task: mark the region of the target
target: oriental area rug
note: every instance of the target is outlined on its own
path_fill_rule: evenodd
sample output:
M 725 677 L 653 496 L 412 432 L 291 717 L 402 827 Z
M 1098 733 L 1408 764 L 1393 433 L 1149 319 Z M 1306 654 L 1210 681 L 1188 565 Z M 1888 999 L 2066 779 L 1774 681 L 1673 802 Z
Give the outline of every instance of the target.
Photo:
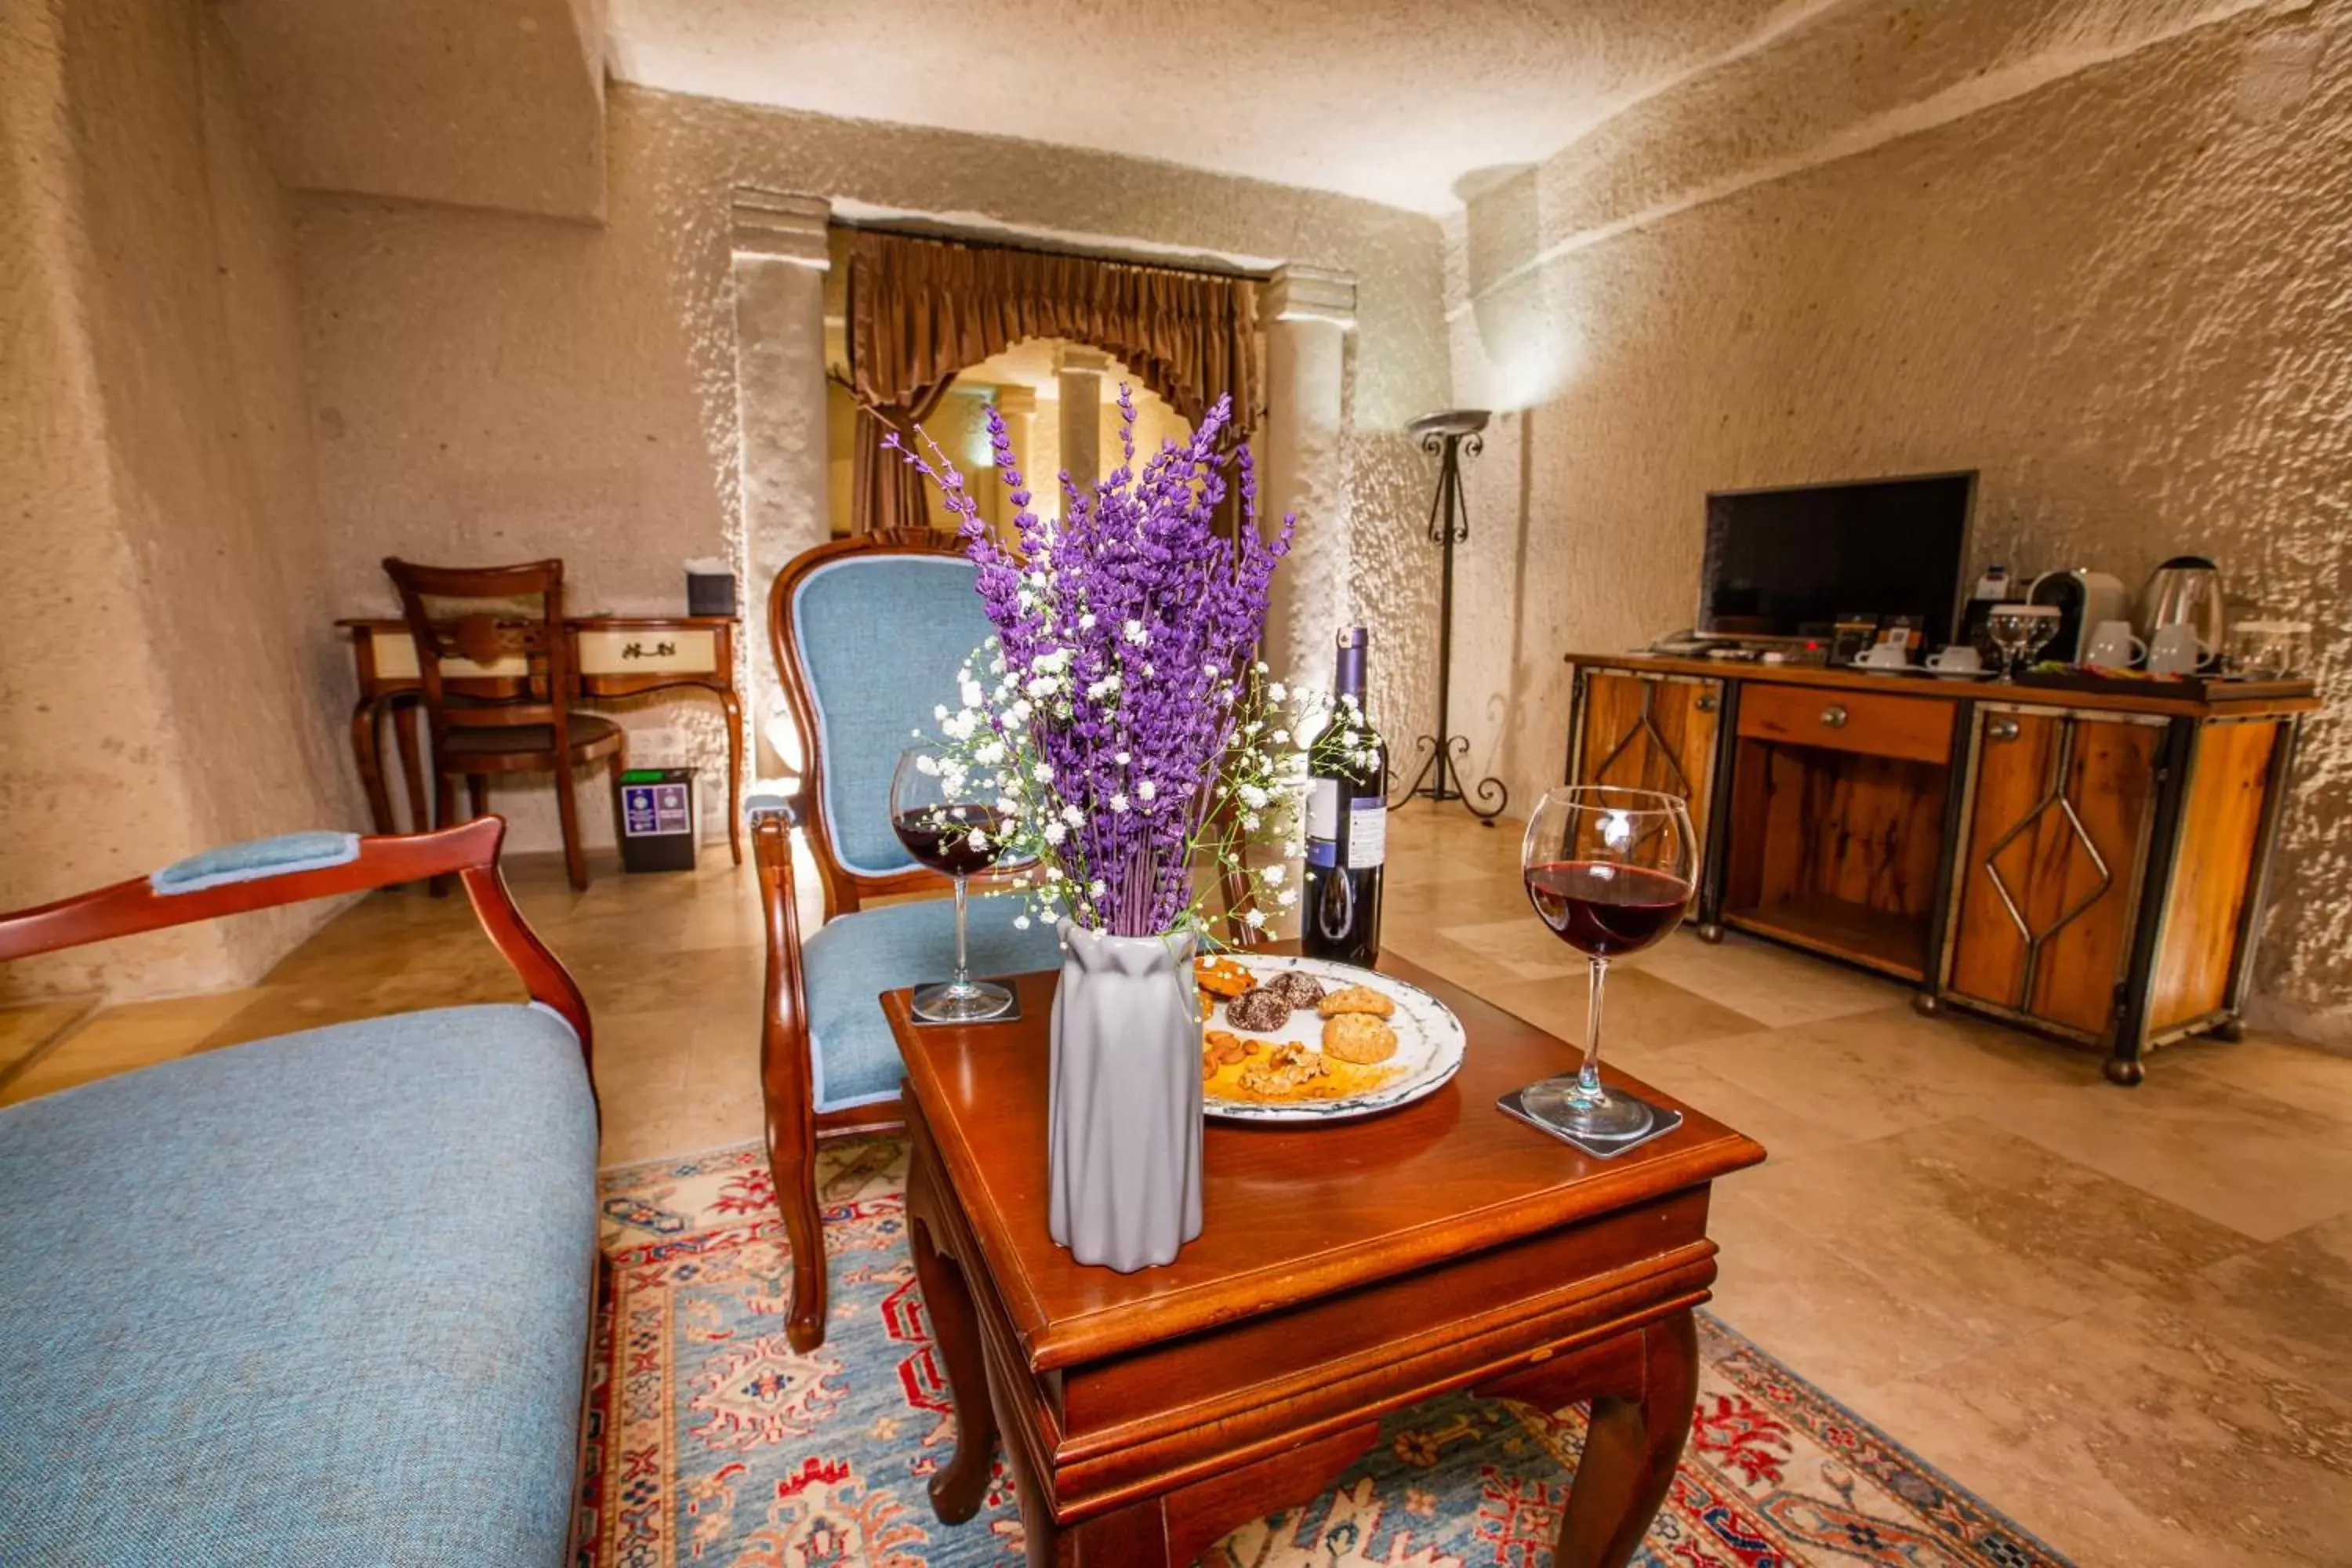
M 786 1342 L 787 1244 L 758 1146 L 614 1169 L 603 1178 L 607 1275 L 592 1401 L 579 1568 L 1019 1568 L 1024 1531 L 1002 1457 L 982 1510 L 964 1524 L 944 1527 L 930 1514 L 924 1484 L 953 1448 L 950 1405 L 904 1241 L 902 1142 L 880 1136 L 833 1144 L 824 1152 L 819 1193 L 831 1258 L 831 1320 L 824 1345 L 803 1356 Z M 1637 1560 L 1644 1568 L 2063 1568 L 2057 1553 L 1710 1317 L 1699 1316 L 1702 1374 L 1693 1432 L 1672 1490 Z M 1391 1415 L 1380 1443 L 1321 1498 L 1244 1526 L 1201 1559 L 1207 1568 L 1543 1568 L 1582 1440 L 1582 1415 L 1454 1396 Z

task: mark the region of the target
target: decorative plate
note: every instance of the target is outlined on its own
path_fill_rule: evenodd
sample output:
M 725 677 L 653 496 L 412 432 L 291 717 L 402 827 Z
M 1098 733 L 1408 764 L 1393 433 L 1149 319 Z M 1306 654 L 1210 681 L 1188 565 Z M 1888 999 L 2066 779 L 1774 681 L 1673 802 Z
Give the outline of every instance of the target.
M 1343 963 L 1306 957 L 1236 952 L 1229 955 L 1260 980 L 1290 968 L 1314 976 L 1328 992 L 1349 985 L 1365 985 L 1387 994 L 1396 1005 L 1387 1021 L 1399 1038 L 1395 1054 L 1380 1067 L 1387 1075 L 1373 1088 L 1331 1099 L 1269 1102 L 1230 1097 L 1212 1082 L 1203 1092 L 1206 1116 L 1234 1122 L 1289 1124 L 1328 1122 L 1368 1115 L 1407 1104 L 1429 1095 L 1454 1076 L 1462 1063 L 1466 1036 L 1458 1019 L 1442 1002 L 1421 988 L 1392 976 Z M 1265 1031 L 1236 1030 L 1226 1019 L 1224 1004 L 1220 1000 L 1203 1029 L 1229 1031 L 1251 1038 L 1319 1047 L 1323 1020 L 1313 1007 L 1294 1010 L 1281 1028 Z

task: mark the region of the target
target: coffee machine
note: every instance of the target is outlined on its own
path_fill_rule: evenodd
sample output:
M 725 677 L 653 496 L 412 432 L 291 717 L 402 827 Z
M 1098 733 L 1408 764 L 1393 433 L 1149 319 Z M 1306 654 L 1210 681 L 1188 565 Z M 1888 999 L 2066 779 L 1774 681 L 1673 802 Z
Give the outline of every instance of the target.
M 2036 578 L 2028 592 L 2028 603 L 2056 607 L 2060 612 L 2059 631 L 2044 647 L 2042 657 L 2072 664 L 2082 663 L 2095 631 L 2101 622 L 2126 619 L 2127 596 L 2122 582 L 2111 574 L 2079 567 L 2048 572 Z

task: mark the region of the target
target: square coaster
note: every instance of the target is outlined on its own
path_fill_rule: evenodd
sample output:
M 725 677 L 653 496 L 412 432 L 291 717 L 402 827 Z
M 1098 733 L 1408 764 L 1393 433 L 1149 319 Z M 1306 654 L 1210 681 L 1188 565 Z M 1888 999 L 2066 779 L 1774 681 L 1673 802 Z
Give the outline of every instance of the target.
M 1635 1138 L 1591 1142 L 1538 1120 L 1526 1110 L 1523 1098 L 1527 1091 L 1524 1088 L 1498 1098 L 1496 1108 L 1543 1132 L 1564 1141 L 1593 1158 L 1607 1160 L 1673 1131 L 1683 1123 L 1681 1112 L 1613 1089 L 1610 1092 L 1650 1106 L 1654 1119 L 1651 1128 Z
M 988 1019 L 965 1021 L 924 1019 L 909 1011 L 909 1021 L 917 1027 L 947 1027 L 966 1028 L 988 1026 L 1018 1021 L 1024 1016 L 1019 988 L 1011 983 L 1011 977 L 987 976 L 973 976 L 977 980 L 991 980 L 1003 984 L 1013 994 L 1011 1005 L 1004 1013 Z

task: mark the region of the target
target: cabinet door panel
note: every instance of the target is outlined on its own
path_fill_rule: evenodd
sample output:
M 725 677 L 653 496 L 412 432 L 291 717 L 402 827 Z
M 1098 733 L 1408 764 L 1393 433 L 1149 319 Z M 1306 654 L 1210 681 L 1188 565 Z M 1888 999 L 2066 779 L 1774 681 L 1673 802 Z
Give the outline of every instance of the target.
M 2160 728 L 2104 720 L 2042 715 L 1987 715 L 1980 719 L 1969 840 L 1959 867 L 1960 905 L 1953 937 L 1948 989 L 2096 1037 L 2111 1025 L 2116 983 L 2130 940 L 2143 837 L 2154 801 L 2154 771 L 2163 735 Z
M 1596 669 L 1587 672 L 1578 782 L 1672 793 L 1687 799 L 1695 830 L 1705 840 L 1718 738 L 1722 685 L 1720 681 L 1658 680 Z

